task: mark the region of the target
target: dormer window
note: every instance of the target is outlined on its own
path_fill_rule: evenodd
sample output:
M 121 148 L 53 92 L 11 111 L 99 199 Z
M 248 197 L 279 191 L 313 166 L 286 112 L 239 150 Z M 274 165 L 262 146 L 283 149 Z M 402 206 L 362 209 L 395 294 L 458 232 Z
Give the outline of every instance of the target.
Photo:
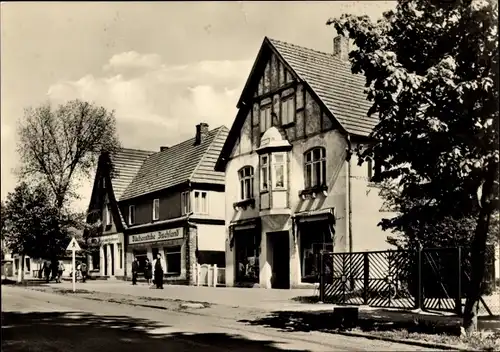
M 305 185 L 306 189 L 318 187 L 326 185 L 326 153 L 325 148 L 321 147 L 317 147 L 305 153 L 304 159 Z
M 254 170 L 252 166 L 246 166 L 239 170 L 240 190 L 240 200 L 245 200 L 254 198 L 254 190 L 253 192 L 254 186 L 253 187 L 254 180 Z

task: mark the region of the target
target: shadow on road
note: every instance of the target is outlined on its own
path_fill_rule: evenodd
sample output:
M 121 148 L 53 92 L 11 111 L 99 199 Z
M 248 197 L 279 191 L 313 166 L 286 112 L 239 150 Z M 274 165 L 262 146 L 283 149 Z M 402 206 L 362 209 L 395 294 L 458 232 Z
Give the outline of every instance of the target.
M 277 351 L 282 350 L 272 345 L 273 341 L 252 341 L 240 336 L 218 333 L 195 334 L 175 332 L 168 332 L 169 326 L 143 319 L 119 316 L 99 316 L 87 313 L 73 312 L 23 313 L 17 312 L 2 312 L 2 352 L 25 351 L 116 351 L 124 352 L 129 351 L 219 351 L 223 350 L 264 351 Z

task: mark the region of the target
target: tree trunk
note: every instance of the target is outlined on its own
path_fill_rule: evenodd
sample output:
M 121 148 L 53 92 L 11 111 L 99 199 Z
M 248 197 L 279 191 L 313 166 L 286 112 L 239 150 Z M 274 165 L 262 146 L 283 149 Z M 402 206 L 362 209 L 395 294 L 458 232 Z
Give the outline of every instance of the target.
M 486 178 L 483 187 L 483 193 L 481 197 L 481 208 L 479 214 L 474 236 L 471 246 L 471 275 L 470 282 L 468 286 L 466 303 L 464 308 L 463 327 L 468 335 L 477 330 L 477 319 L 483 279 L 485 271 L 486 247 L 490 220 L 493 210 L 493 202 L 495 197 L 494 190 L 494 182 L 496 178 L 496 165 L 490 165 L 488 169 Z
M 25 256 L 24 254 L 19 256 L 19 262 L 18 275 L 17 282 L 21 284 L 24 278 L 24 270 L 25 260 Z

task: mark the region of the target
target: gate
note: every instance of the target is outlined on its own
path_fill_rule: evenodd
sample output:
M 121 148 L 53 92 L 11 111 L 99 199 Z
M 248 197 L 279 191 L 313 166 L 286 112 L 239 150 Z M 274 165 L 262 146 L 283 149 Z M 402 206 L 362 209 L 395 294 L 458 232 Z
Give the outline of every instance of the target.
M 395 250 L 369 252 L 343 253 L 321 252 L 320 257 L 320 301 L 344 305 L 368 305 L 373 307 L 411 309 L 418 308 L 454 312 L 461 315 L 465 299 L 464 287 L 468 284 L 470 275 L 469 252 L 461 248 L 432 248 L 419 251 Z M 491 310 L 485 300 L 481 299 L 482 309 L 491 315 Z M 494 261 L 487 266 L 488 273 L 494 266 Z

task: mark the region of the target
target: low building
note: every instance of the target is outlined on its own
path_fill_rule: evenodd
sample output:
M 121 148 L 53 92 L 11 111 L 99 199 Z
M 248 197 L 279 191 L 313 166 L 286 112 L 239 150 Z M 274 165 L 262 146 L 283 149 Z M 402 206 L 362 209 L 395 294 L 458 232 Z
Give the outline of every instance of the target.
M 320 251 L 348 252 L 387 249 L 386 235 L 377 225 L 381 218 L 392 214 L 381 214 L 384 210 L 378 187 L 372 178 L 377 172 L 377 164 L 370 161 L 359 166 L 355 151 L 356 147 L 370 142 L 368 135 L 378 120 L 366 116 L 370 105 L 363 94 L 364 78 L 351 73 L 350 64 L 346 61 L 348 46 L 341 36 L 334 39 L 334 53 L 325 53 L 279 41 L 265 38 L 237 105 L 238 112 L 216 166 L 216 170 L 225 171 L 226 187 L 226 285 L 258 286 L 268 288 L 282 288 L 299 287 L 318 281 L 319 267 L 317 260 Z
M 114 175 L 108 177 L 109 171 L 96 175 L 96 185 L 106 181 L 110 186 L 103 193 L 103 188 L 94 195 L 91 203 L 95 205 L 90 207 L 108 229 L 94 239 L 102 249 L 99 255 L 100 263 L 115 263 L 110 267 L 101 271 L 104 275 L 117 277 L 117 272 L 126 277 L 131 277 L 131 266 L 134 257 L 138 258 L 142 270 L 147 257 L 151 262 L 158 252 L 162 255 L 166 282 L 193 284 L 196 280 L 193 273 L 195 264 L 204 264 L 225 267 L 224 173 L 214 171 L 215 164 L 229 131 L 223 126 L 209 131 L 207 123 L 200 123 L 196 128 L 195 137 L 171 147 L 161 147 L 159 152 L 141 152 L 144 160 L 134 159 L 138 162 L 130 169 L 125 161 L 117 174 L 111 167 L 113 160 L 103 161 L 102 170 L 112 170 Z M 117 197 L 115 190 L 117 183 L 122 190 Z M 97 176 L 104 179 L 97 181 Z

